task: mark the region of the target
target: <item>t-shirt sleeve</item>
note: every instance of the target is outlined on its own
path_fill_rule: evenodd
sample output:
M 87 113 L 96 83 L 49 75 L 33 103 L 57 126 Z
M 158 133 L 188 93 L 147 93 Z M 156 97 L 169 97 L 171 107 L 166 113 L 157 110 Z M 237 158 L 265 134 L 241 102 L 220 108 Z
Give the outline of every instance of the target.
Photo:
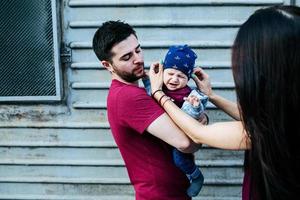
M 118 107 L 120 123 L 124 126 L 127 126 L 135 130 L 140 133 L 144 133 L 148 126 L 160 116 L 165 112 L 155 101 L 155 100 L 148 96 L 145 90 L 141 88 L 127 87 L 126 90 L 121 93 L 118 99 Z

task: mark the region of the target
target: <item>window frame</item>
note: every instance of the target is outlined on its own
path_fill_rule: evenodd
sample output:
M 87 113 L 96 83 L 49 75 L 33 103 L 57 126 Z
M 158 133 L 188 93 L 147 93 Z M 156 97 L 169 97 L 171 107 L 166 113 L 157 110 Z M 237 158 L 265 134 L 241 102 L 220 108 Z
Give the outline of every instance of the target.
M 61 65 L 60 54 L 59 35 L 58 37 L 59 21 L 59 14 L 57 10 L 59 10 L 57 6 L 57 0 L 51 0 L 51 4 L 52 24 L 52 31 L 53 37 L 52 35 L 53 43 L 53 59 L 55 78 L 55 87 L 56 95 L 50 96 L 0 96 L 0 103 L 5 102 L 13 102 L 40 102 L 40 103 L 53 101 L 57 102 L 62 100 L 62 94 Z

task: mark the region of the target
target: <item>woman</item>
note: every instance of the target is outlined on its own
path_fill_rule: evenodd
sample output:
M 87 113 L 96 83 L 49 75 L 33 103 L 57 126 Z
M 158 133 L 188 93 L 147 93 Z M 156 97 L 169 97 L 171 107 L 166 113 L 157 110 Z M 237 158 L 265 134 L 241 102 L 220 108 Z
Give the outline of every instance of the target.
M 300 187 L 300 166 L 299 162 L 300 156 L 298 149 L 300 145 L 300 129 L 298 123 L 299 119 L 300 89 L 300 8 L 292 6 L 278 6 L 258 10 L 240 27 L 232 48 L 232 67 L 234 80 L 236 88 L 238 106 L 213 93 L 209 84 L 208 76 L 201 70 L 197 70 L 195 79 L 199 88 L 210 97 L 211 102 L 239 121 L 225 122 L 204 126 L 183 112 L 161 91 L 162 83 L 162 66 L 157 63 L 152 65 L 149 72 L 153 97 L 157 100 L 179 127 L 196 143 L 203 143 L 215 147 L 226 149 L 246 149 L 245 164 L 245 174 L 243 186 L 243 199 L 276 200 L 299 199 Z

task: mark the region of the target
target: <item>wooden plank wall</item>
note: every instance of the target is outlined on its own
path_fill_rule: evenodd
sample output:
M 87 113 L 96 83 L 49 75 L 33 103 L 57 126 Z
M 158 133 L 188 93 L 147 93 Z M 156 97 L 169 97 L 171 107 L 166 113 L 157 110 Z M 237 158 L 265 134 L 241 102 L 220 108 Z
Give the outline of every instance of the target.
M 64 90 L 65 99 L 60 105 L 1 105 L 0 140 L 0 199 L 44 199 L 60 200 L 64 199 L 75 200 L 81 199 L 88 200 L 92 199 L 107 200 L 133 200 L 134 191 L 129 182 L 125 167 L 118 150 L 112 138 L 106 116 L 106 100 L 110 79 L 109 73 L 102 68 L 91 49 L 91 41 L 96 28 L 103 22 L 107 20 L 123 20 L 133 25 L 136 30 L 145 55 L 145 64 L 148 68 L 151 62 L 163 58 L 169 46 L 176 44 L 189 44 L 199 54 L 196 64 L 203 67 L 211 77 L 213 86 L 216 92 L 230 99 L 235 100 L 234 87 L 231 72 L 230 49 L 237 30 L 247 17 L 257 9 L 265 6 L 283 4 L 289 4 L 291 1 L 277 0 L 168 0 L 164 1 L 154 0 L 66 0 L 58 1 L 61 12 L 62 30 L 62 42 L 66 43 L 72 50 L 72 63 L 63 66 L 63 79 L 66 86 Z M 237 200 L 241 198 L 243 151 L 224 151 L 205 146 L 202 150 L 196 153 L 196 161 L 202 169 L 205 177 L 205 184 L 200 196 L 193 199 Z M 229 120 L 230 118 L 210 104 L 208 109 L 208 113 L 212 122 Z

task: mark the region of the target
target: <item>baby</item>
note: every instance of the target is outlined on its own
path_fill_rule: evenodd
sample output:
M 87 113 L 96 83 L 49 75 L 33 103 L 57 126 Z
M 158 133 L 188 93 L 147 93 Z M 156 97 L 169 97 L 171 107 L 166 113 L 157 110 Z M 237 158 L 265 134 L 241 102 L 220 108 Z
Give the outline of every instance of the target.
M 173 99 L 175 104 L 188 114 L 194 118 L 200 120 L 207 117 L 204 113 L 204 109 L 206 108 L 208 97 L 196 89 L 192 90 L 187 84 L 193 73 L 196 58 L 197 58 L 196 54 L 192 51 L 188 45 L 181 45 L 177 46 L 171 46 L 168 51 L 163 62 L 163 66 L 164 70 L 163 75 L 163 79 L 164 83 L 163 88 L 164 93 Z M 194 161 L 194 155 L 181 152 L 174 148 L 173 151 L 173 158 L 175 165 L 185 173 L 190 181 L 190 185 L 186 193 L 191 197 L 197 196 L 201 189 L 203 184 L 204 178 L 202 173 L 196 165 Z M 146 77 L 142 79 L 148 94 L 151 92 L 150 87 L 150 80 Z M 186 97 L 189 97 L 187 102 Z

